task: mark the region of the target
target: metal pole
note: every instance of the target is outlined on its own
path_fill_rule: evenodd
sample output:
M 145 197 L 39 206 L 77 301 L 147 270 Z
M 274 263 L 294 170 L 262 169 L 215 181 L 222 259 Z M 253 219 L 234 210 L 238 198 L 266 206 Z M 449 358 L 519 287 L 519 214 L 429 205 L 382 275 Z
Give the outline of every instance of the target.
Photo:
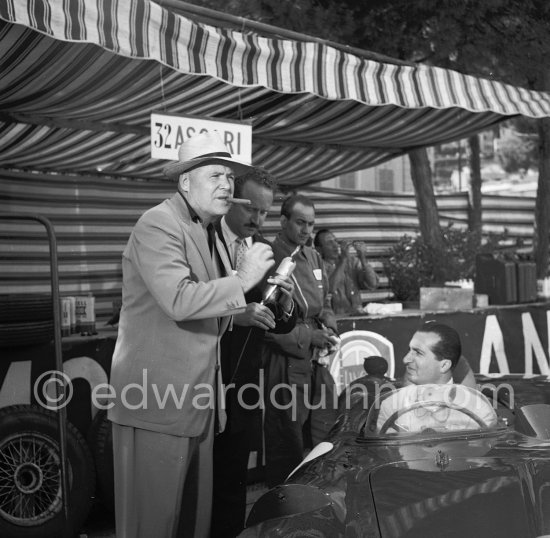
M 63 372 L 62 348 L 61 305 L 59 289 L 58 261 L 57 256 L 57 243 L 54 228 L 50 220 L 43 216 L 12 213 L 0 213 L 0 220 L 26 220 L 37 221 L 43 225 L 46 229 L 48 237 L 50 261 L 51 290 L 53 306 L 54 326 L 55 368 L 58 372 Z M 67 466 L 67 449 L 66 408 L 62 404 L 57 410 L 61 467 L 61 486 L 64 526 L 64 536 L 68 533 L 69 488 Z M 56 401 L 63 403 L 66 397 L 65 386 L 55 383 L 56 391 Z

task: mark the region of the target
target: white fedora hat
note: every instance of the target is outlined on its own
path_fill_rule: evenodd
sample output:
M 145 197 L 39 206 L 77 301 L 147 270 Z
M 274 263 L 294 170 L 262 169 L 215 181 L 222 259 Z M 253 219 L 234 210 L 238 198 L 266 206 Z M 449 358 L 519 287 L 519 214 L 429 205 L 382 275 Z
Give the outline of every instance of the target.
M 232 168 L 236 175 L 241 175 L 250 170 L 251 165 L 235 160 L 228 151 L 220 136 L 215 130 L 211 132 L 203 132 L 189 138 L 183 142 L 178 151 L 178 161 L 174 161 L 163 168 L 164 174 L 169 177 L 176 178 L 181 174 L 193 168 L 215 162 L 219 162 Z

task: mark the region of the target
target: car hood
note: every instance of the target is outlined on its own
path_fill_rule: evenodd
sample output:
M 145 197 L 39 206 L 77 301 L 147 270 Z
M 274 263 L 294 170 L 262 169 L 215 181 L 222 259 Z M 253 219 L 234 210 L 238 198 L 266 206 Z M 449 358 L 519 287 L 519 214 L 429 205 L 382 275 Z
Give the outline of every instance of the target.
M 314 486 L 298 484 L 283 484 L 267 492 L 255 503 L 247 519 L 247 528 L 240 534 L 238 538 L 279 538 L 289 536 L 294 536 L 322 538 L 344 538 L 344 525 L 341 513 L 331 496 Z
M 442 451 L 438 451 L 432 460 L 424 459 L 382 465 L 371 471 L 369 479 L 378 524 L 382 538 L 421 538 L 434 537 L 463 538 L 467 536 L 498 536 L 502 538 L 539 537 L 550 533 L 550 467 L 546 460 L 525 460 L 518 463 L 517 459 L 492 457 L 474 458 L 449 457 Z

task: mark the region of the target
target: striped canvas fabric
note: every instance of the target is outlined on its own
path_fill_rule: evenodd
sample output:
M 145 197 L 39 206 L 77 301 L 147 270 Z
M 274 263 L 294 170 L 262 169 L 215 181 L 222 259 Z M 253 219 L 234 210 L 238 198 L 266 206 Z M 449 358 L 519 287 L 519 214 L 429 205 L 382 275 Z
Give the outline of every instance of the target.
M 389 104 L 406 108 L 457 108 L 479 112 L 489 111 L 507 115 L 517 113 L 533 117 L 550 114 L 550 100 L 547 95 L 434 67 L 384 64 L 355 56 L 321 43 L 267 38 L 250 32 L 239 32 L 196 23 L 155 3 L 142 0 L 72 0 L 68 3 L 63 0 L 32 2 L 5 0 L 0 9 L 1 19 L 20 24 L 61 41 L 92 43 L 124 57 L 155 60 L 183 73 L 208 75 L 241 87 L 259 86 L 285 93 L 307 93 L 333 100 L 350 100 L 374 106 Z
M 550 116 L 550 95 L 424 65 L 404 65 L 376 60 L 368 53 L 357 55 L 313 39 L 292 40 L 257 33 L 244 23 L 241 30 L 225 28 L 222 13 L 210 25 L 196 21 L 183 4 L 177 11 L 148 0 L 3 0 L 0 4 L 0 45 L 2 52 L 0 106 L 0 166 L 7 168 L 162 180 L 164 162 L 150 158 L 149 123 L 151 111 L 251 122 L 253 129 L 253 163 L 270 169 L 286 185 L 301 186 L 372 166 L 414 148 L 462 138 L 517 114 L 538 118 Z
M 121 298 L 121 254 L 134 224 L 143 212 L 172 194 L 174 188 L 161 181 L 130 181 L 118 178 L 108 178 L 50 175 L 0 170 L 0 199 L 2 208 L 14 213 L 46 216 L 55 225 L 58 247 L 61 295 L 85 295 L 91 292 L 96 298 L 96 314 L 101 323 L 110 318 L 114 302 Z M 357 193 L 318 188 L 299 190 L 312 197 L 316 207 L 316 228 L 329 227 L 341 239 L 366 241 L 369 247 L 369 258 L 381 278 L 380 290 L 363 295 L 365 300 L 379 300 L 388 296 L 387 281 L 383 273 L 383 262 L 389 247 L 405 234 L 414 235 L 418 232 L 418 220 L 414 195 L 382 195 L 371 193 Z M 49 292 L 49 259 L 45 230 L 39 224 L 1 221 L 0 226 L 0 294 L 13 293 Z M 534 198 L 483 196 L 484 228 L 488 231 L 501 231 L 508 227 L 512 237 L 520 237 L 529 242 L 533 232 Z M 437 197 L 442 225 L 451 222 L 463 228 L 467 221 L 468 200 L 465 193 Z M 272 208 L 264 227 L 266 237 L 271 240 L 279 229 L 280 196 Z

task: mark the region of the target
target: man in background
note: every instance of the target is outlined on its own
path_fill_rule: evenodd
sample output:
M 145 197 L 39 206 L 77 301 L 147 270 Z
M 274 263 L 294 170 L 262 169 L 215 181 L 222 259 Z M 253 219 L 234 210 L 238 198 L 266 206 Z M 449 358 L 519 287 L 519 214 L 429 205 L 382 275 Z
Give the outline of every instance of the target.
M 362 312 L 361 289 L 372 290 L 378 287 L 378 276 L 367 260 L 367 248 L 364 242 L 353 242 L 358 256 L 353 256 L 351 252 L 352 243 L 348 242 L 339 243 L 333 233 L 329 229 L 325 228 L 318 231 L 314 240 L 314 244 L 324 261 L 329 284 L 332 308 L 335 314 L 354 314 Z
M 234 316 L 232 328 L 223 335 L 221 345 L 221 369 L 224 386 L 228 389 L 226 395 L 227 424 L 225 431 L 216 436 L 214 442 L 214 487 L 211 538 L 230 538 L 238 535 L 244 528 L 246 505 L 247 470 L 251 444 L 256 436 L 255 442 L 261 445 L 261 413 L 258 388 L 260 383 L 259 370 L 261 366 L 261 348 L 265 332 L 287 333 L 295 326 L 295 314 L 292 296 L 294 285 L 291 277 L 276 277 L 276 281 L 284 293 L 280 310 L 276 312 L 261 304 L 265 280 L 256 285 L 245 294 L 246 310 Z M 266 170 L 255 168 L 236 178 L 234 197 L 250 200 L 250 205 L 234 204 L 217 225 L 217 230 L 231 260 L 234 270 L 238 270 L 243 254 L 255 244 L 265 242 L 260 232 L 273 201 L 276 187 L 276 180 Z
M 266 448 L 266 482 L 269 487 L 281 483 L 303 458 L 305 448 L 319 443 L 327 433 L 336 417 L 336 411 L 332 404 L 335 385 L 328 370 L 314 361 L 320 351 L 333 345 L 337 330 L 335 318 L 328 302 L 328 285 L 321 258 L 317 251 L 306 245 L 311 237 L 315 220 L 315 208 L 310 199 L 302 195 L 294 195 L 284 200 L 281 209 L 281 231 L 272 243 L 276 265 L 294 252 L 293 259 L 296 263 L 293 278 L 295 285 L 294 301 L 297 312 L 296 326 L 287 334 L 266 333 L 264 348 L 266 386 L 264 431 Z M 311 403 L 324 392 L 325 396 L 321 410 L 311 411 Z

